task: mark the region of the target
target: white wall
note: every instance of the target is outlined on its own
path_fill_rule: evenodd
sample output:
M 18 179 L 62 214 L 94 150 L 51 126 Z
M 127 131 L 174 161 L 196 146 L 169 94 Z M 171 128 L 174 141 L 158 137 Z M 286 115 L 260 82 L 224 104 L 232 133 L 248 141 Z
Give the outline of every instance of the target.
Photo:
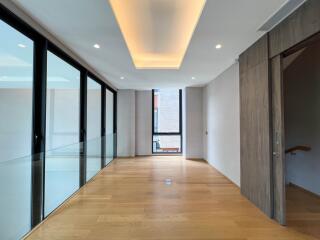
M 195 159 L 203 159 L 203 138 L 204 134 L 203 127 L 203 87 L 187 87 L 183 98 L 185 107 L 184 122 L 185 122 L 184 127 L 185 128 L 184 133 L 185 144 L 184 151 L 186 158 Z
M 130 157 L 146 155 L 152 155 L 152 91 L 150 90 L 141 91 L 129 90 L 119 90 L 117 96 L 118 100 L 117 105 L 117 112 L 118 114 L 117 119 L 118 123 L 117 130 L 118 128 L 117 139 L 117 155 L 120 157 Z
M 118 155 L 119 157 L 152 155 L 152 91 L 150 90 L 139 91 L 131 90 L 118 90 L 118 141 L 117 145 L 118 149 Z M 135 119 L 132 121 L 133 116 Z
M 136 119 L 135 123 L 136 129 L 135 144 L 136 152 L 135 150 L 136 155 L 152 155 L 152 90 L 147 90 L 145 91 L 136 91 Z
M 118 157 L 135 157 L 135 90 L 119 90 L 117 96 L 117 132 L 117 153 Z
M 293 147 L 299 145 L 306 145 L 311 147 L 311 152 L 299 152 L 295 155 L 286 155 L 286 179 L 287 181 L 320 195 L 320 111 L 319 107 L 320 103 L 320 72 L 319 68 L 320 56 L 320 44 L 316 44 L 311 47 L 298 56 L 284 72 L 285 100 L 285 140 L 286 148 Z M 292 61 L 288 58 L 284 63 Z
M 203 101 L 204 121 L 204 131 L 208 131 L 208 136 L 204 135 L 204 156 L 207 161 L 218 170 L 232 181 L 239 186 L 240 184 L 240 130 L 239 95 L 239 64 L 235 63 L 228 69 L 204 88 Z

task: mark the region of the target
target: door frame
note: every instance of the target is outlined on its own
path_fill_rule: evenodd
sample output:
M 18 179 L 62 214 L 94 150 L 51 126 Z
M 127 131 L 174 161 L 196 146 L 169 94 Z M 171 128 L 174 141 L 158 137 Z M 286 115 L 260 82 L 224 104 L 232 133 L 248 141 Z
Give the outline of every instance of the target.
M 304 48 L 312 45 L 320 41 L 320 32 L 319 32 L 312 36 L 270 59 L 271 104 L 272 112 L 271 110 L 272 128 L 271 127 L 272 135 L 272 175 L 273 197 L 273 218 L 281 224 L 286 226 L 286 173 L 285 150 L 285 125 L 284 118 L 285 120 L 284 105 L 284 96 L 283 59 L 288 56 Z
M 271 110 L 272 118 L 272 173 L 273 183 L 272 181 L 273 189 L 273 218 L 277 220 L 280 224 L 285 225 L 286 223 L 286 200 L 285 177 L 285 145 L 284 112 L 284 104 L 283 73 L 283 55 L 278 55 L 271 59 L 270 64 L 271 68 L 270 72 L 271 80 L 271 87 L 272 93 L 271 100 L 272 112 Z

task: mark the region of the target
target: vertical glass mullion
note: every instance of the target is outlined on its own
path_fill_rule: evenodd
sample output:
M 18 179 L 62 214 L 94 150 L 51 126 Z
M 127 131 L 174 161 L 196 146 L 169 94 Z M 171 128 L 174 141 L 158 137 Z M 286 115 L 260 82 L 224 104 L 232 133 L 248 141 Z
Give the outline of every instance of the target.
M 87 153 L 87 81 L 88 83 L 87 77 L 88 75 L 86 70 L 82 70 L 81 72 L 80 81 L 80 131 L 79 140 L 80 144 L 79 171 L 80 171 L 79 178 L 79 186 L 81 187 L 86 183 Z
M 114 99 L 113 104 L 113 132 L 114 136 L 113 137 L 114 140 L 113 145 L 114 143 L 113 149 L 114 149 L 113 153 L 114 153 L 113 157 L 116 158 L 117 156 L 117 92 L 114 92 L 113 95 Z
M 154 132 L 154 89 L 152 89 L 152 102 L 151 106 L 152 104 L 152 110 L 151 108 L 152 112 L 152 133 L 151 142 L 151 146 L 152 154 L 154 154 L 153 142 Z
M 44 171 L 45 159 L 44 155 L 45 149 L 46 121 L 46 93 L 47 71 L 47 40 L 41 37 L 35 40 L 34 51 L 34 65 L 33 105 L 33 111 L 32 144 L 32 194 L 31 192 L 32 203 L 31 226 L 34 227 L 42 221 L 44 217 Z
M 104 168 L 105 164 L 106 152 L 106 145 L 107 141 L 106 130 L 106 90 L 105 86 L 102 86 L 101 91 L 101 169 Z
M 182 89 L 180 89 L 179 92 L 179 124 L 180 140 L 180 153 L 183 153 L 183 132 L 182 130 L 183 124 L 182 120 L 183 122 L 182 103 L 183 105 L 182 94 Z

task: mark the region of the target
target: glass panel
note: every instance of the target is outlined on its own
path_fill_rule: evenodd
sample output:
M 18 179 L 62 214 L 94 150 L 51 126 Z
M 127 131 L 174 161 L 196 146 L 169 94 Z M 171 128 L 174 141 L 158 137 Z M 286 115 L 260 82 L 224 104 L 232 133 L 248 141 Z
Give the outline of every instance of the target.
M 113 111 L 114 111 L 113 107 L 113 103 L 114 99 L 113 98 L 114 96 L 112 92 L 108 90 L 106 90 L 106 159 L 106 163 L 110 162 L 113 158 L 114 154 L 114 138 L 113 129 L 114 125 L 113 120 Z
M 45 217 L 49 214 L 75 192 L 79 187 L 79 153 L 80 143 L 48 151 L 45 156 Z
M 106 137 L 106 144 L 107 142 L 106 150 L 105 165 L 106 165 L 113 160 L 114 156 L 114 136 L 116 135 L 112 134 L 108 134 Z
M 31 154 L 31 138 L 32 116 L 32 98 L 33 76 L 33 41 L 23 35 L 2 21 L 0 20 L 0 111 L 1 118 L 0 123 L 0 201 L 0 239 L 19 239 L 30 230 L 31 210 L 31 157 L 25 157 Z
M 180 124 L 180 117 L 179 111 L 180 107 L 179 100 L 180 102 L 179 94 L 179 90 L 173 89 L 175 90 L 167 89 L 165 90 L 154 90 L 154 132 L 159 133 L 178 133 L 180 130 L 179 126 Z
M 87 103 L 87 173 L 86 175 L 88 181 L 101 169 L 101 85 L 96 82 L 92 79 L 88 78 Z
M 76 69 L 50 52 L 48 52 L 47 87 L 47 105 L 46 142 L 46 150 L 50 150 L 46 153 L 45 170 L 45 214 L 46 216 L 74 192 L 79 188 L 79 145 L 77 144 L 79 140 L 79 113 L 80 71 Z M 73 147 L 65 147 L 71 145 Z
M 154 135 L 153 138 L 153 152 L 156 153 L 181 153 L 181 136 L 179 135 Z

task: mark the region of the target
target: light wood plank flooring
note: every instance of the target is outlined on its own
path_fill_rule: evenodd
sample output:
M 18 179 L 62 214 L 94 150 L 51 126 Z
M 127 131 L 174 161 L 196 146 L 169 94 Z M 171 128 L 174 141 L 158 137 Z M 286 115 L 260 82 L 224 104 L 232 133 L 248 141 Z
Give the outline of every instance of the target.
M 238 188 L 213 168 L 204 162 L 185 160 L 181 157 L 154 157 L 117 159 L 62 207 L 47 219 L 47 221 L 34 231 L 27 239 L 73 240 L 77 239 L 96 240 L 100 239 L 123 240 L 258 240 L 284 240 L 315 239 L 289 228 L 282 227 L 265 216 L 247 200 L 241 196 Z M 165 179 L 172 179 L 172 184 L 165 184 Z
M 320 197 L 314 195 L 310 193 L 292 185 L 286 186 L 287 198 L 287 223 L 288 227 L 295 229 L 298 231 L 308 234 L 320 239 Z

